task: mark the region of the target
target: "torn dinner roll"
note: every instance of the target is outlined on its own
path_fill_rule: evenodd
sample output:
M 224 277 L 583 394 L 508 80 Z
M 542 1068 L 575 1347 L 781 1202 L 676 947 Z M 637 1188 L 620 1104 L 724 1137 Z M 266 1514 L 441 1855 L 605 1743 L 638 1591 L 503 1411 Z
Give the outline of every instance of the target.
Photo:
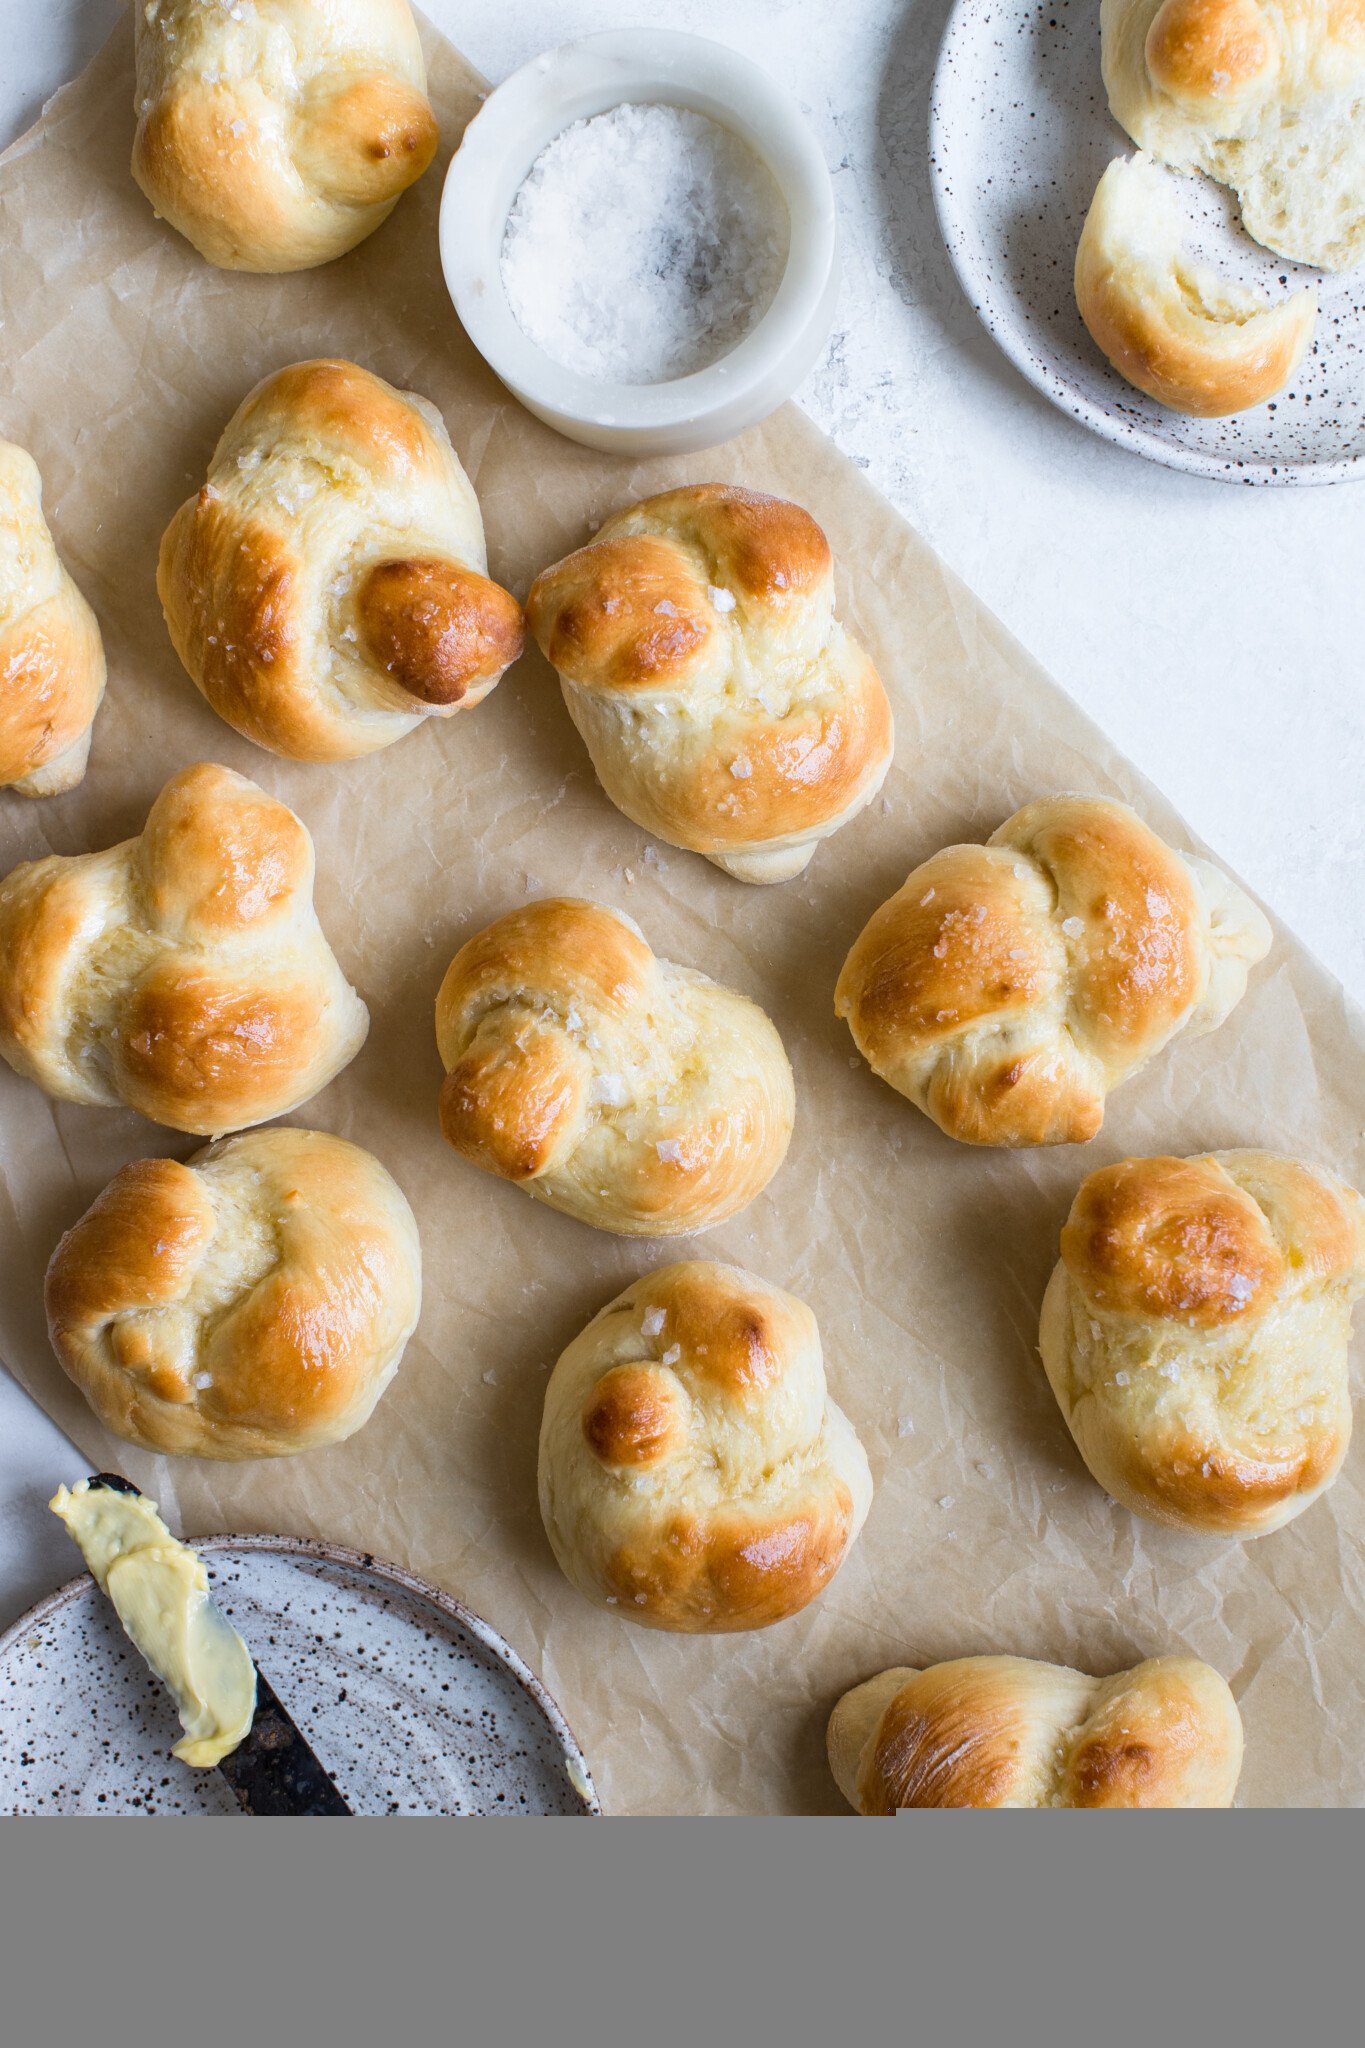
M 1147 156 L 1113 161 L 1102 176 L 1083 229 L 1075 263 L 1075 295 L 1083 320 L 1095 344 L 1129 383 L 1171 409 L 1201 418 L 1242 412 L 1273 397 L 1287 385 L 1312 341 L 1319 305 L 1316 285 L 1306 286 L 1278 302 L 1194 259 L 1183 246 L 1183 229 L 1169 176 Z

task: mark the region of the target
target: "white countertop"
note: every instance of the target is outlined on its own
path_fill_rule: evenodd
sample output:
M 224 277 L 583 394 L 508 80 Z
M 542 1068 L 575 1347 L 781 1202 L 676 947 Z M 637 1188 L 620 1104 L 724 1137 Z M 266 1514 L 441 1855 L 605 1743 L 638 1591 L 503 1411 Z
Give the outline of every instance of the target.
M 832 344 L 798 396 L 809 412 L 996 611 L 1005 623 L 1362 1002 L 1365 986 L 1365 481 L 1317 490 L 1249 489 L 1192 479 L 1106 445 L 1052 408 L 1016 374 L 976 322 L 948 266 L 933 218 L 924 145 L 929 83 L 947 0 L 672 0 L 668 24 L 726 40 L 775 70 L 806 108 L 835 171 L 843 234 L 844 286 Z M 74 1568 L 70 1544 L 41 1507 L 57 1482 L 83 1470 L 82 1460 L 11 1381 L 0 1373 L 0 1628 Z M 120 13 L 119 0 L 0 0 L 0 146 L 31 122 L 47 94 L 92 56 Z M 637 25 L 654 17 L 633 0 L 425 0 L 425 9 L 495 81 L 544 48 L 599 28 Z

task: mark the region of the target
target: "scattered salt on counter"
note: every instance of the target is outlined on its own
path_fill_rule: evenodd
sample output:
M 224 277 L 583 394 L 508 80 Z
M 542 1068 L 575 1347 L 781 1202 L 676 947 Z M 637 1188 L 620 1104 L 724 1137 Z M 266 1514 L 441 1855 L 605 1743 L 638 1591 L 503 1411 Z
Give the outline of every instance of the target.
M 625 104 L 569 127 L 542 151 L 522 184 L 509 214 L 501 255 L 502 280 L 514 315 L 530 339 L 564 367 L 599 380 L 638 384 L 662 382 L 704 368 L 731 350 L 769 307 L 786 265 L 790 227 L 786 204 L 770 172 L 744 141 L 708 117 L 669 104 Z

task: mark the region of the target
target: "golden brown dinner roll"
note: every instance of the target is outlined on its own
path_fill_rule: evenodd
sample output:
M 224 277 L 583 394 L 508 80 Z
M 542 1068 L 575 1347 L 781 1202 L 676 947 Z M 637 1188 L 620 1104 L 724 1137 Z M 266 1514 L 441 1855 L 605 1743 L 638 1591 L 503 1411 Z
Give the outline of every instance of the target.
M 1272 938 L 1265 918 L 1240 889 L 1210 863 L 1168 848 L 1127 806 L 1106 799 L 1066 795 L 1031 803 L 1005 822 L 987 843 L 950 846 L 913 871 L 899 892 L 876 912 L 849 953 L 837 985 L 835 1005 L 872 1068 L 955 1139 L 976 1144 L 1021 1146 L 1086 1141 L 1100 1129 L 1106 1095 L 1181 1032 L 1200 1035 L 1221 1023 L 1244 993 L 1248 968 L 1267 953 Z
M 36 464 L 23 449 L 0 438 L 0 785 L 34 797 L 59 793 L 78 785 L 85 775 L 93 721 L 104 691 L 107 665 L 95 616 L 60 561 L 42 513 L 40 476 Z
M 528 599 L 528 619 L 542 651 L 559 672 L 566 702 L 606 793 L 629 819 L 672 844 L 699 852 L 740 880 L 765 883 L 787 880 L 805 868 L 817 843 L 852 818 L 880 788 L 892 756 L 891 708 L 875 669 L 835 616 L 832 559 L 826 536 L 810 516 L 794 503 L 715 483 L 674 490 L 621 511 L 603 525 L 595 540 L 538 577 Z
M 1237 191 L 1247 232 L 1283 256 L 1333 269 L 1345 269 L 1365 258 L 1365 14 L 1359 0 L 1101 0 L 1103 74 L 1113 115 L 1140 147 L 1179 169 L 1201 169 Z
M 862 1526 L 873 1492 L 866 1456 L 846 1416 L 828 1399 L 819 1333 L 814 1316 L 802 1302 L 734 1266 L 696 1261 L 665 1267 L 636 1281 L 600 1312 L 558 1360 L 548 1383 L 539 1447 L 539 1503 L 551 1545 L 564 1574 L 589 1599 L 645 1626 L 684 1632 L 721 1632 L 763 1627 L 796 1613 L 828 1585 Z
M 549 898 L 510 912 L 466 943 L 451 963 L 436 999 L 436 1038 L 446 1073 L 438 1108 L 444 1137 L 471 1162 L 516 1183 L 550 1206 L 604 1230 L 643 1236 L 671 1236 L 708 1228 L 743 1207 L 767 1184 L 785 1157 L 794 1117 L 793 1079 L 781 1040 L 767 1016 L 749 999 L 655 955 L 632 920 L 589 901 Z
M 1163 404 L 1196 417 L 1222 416 L 1258 405 L 1283 389 L 1312 341 L 1317 315 L 1317 286 L 1307 287 L 1273 304 L 1261 294 L 1195 261 L 1182 247 L 1182 226 L 1168 175 L 1148 156 L 1112 161 L 1100 181 L 1078 245 L 1074 279 L 1078 308 L 1095 343 L 1128 382 Z
M 1190 1158 L 1130 1159 L 1090 1174 L 1076 1195 L 1043 1306 L 1040 1342 L 1046 1373 L 1083 1458 L 1099 1484 L 1134 1513 L 1177 1527 L 1244 1536 L 1266 1534 L 1301 1513 L 1332 1483 L 1352 1432 L 1347 1357 L 1352 1302 L 1365 1291 L 1365 1200 L 1336 1177 L 1271 1153 L 1243 1150 Z
M 156 210 L 212 263 L 233 270 L 288 272 L 327 262 L 355 246 L 384 221 L 397 199 L 429 166 L 440 136 L 427 95 L 423 54 L 407 0 L 141 0 L 134 11 L 136 46 L 134 177 Z
M 60 1099 L 96 1105 L 125 1104 L 159 1123 L 203 1136 L 267 1121 L 297 1107 L 324 1086 L 357 1052 L 369 1029 L 366 1008 L 340 972 L 313 909 L 314 850 L 305 826 L 287 807 L 244 778 L 216 765 L 196 764 L 171 777 L 152 807 L 142 834 L 104 852 L 26 862 L 0 882 L 0 1053 L 14 1069 Z
M 347 361 L 321 360 L 294 365 L 267 378 L 249 394 L 220 437 L 205 486 L 180 508 L 163 537 L 157 582 L 171 638 L 188 672 L 213 708 L 243 735 L 279 754 L 320 762 L 350 758 L 390 745 L 424 721 L 479 704 L 523 647 L 523 618 L 517 602 L 489 578 L 478 502 L 435 408 Z
M 417 1228 L 404 1195 L 379 1162 L 361 1148 L 326 1133 L 277 1127 L 224 1139 L 183 1164 L 168 1158 L 141 1159 L 123 1168 L 58 1246 L 47 1271 L 48 1329 L 59 1360 L 106 1427 L 146 1450 L 227 1460 L 284 1455 L 343 1440 L 361 1427 L 395 1372 L 420 1311 L 421 1265 Z
M 1009 1656 L 976 1656 L 917 1669 L 890 1668 L 843 1695 L 830 1720 L 827 1740 L 831 1770 L 845 1797 L 861 1814 L 879 1816 L 919 1808 L 1039 1809 L 1224 1808 L 1231 1806 L 1241 1766 L 1244 1739 L 1238 1710 L 1226 1682 L 1211 1667 L 1191 1657 L 1158 1657 L 1104 1680 L 1065 1667 Z

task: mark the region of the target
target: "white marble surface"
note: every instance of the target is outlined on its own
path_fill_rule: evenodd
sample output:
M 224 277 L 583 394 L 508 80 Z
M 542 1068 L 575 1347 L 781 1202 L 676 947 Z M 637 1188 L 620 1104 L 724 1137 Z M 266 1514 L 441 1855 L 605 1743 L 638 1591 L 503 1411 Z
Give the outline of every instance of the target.
M 1250 490 L 1183 477 L 1102 443 L 1053 409 L 1019 378 L 976 323 L 948 267 L 933 220 L 924 148 L 928 86 L 947 0 L 672 0 L 668 25 L 717 36 L 775 69 L 807 110 L 837 175 L 846 274 L 832 345 L 798 396 L 806 407 L 1025 643 L 1363 1002 L 1365 979 L 1365 481 L 1321 490 Z M 0 1377 L 0 1626 L 71 1570 L 70 1550 L 40 1503 L 81 1461 L 12 1383 Z M 7 142 L 34 118 L 45 96 L 92 54 L 121 12 L 118 0 L 0 0 L 0 142 Z M 545 47 L 591 31 L 658 18 L 636 0 L 427 0 L 426 9 L 494 81 Z

